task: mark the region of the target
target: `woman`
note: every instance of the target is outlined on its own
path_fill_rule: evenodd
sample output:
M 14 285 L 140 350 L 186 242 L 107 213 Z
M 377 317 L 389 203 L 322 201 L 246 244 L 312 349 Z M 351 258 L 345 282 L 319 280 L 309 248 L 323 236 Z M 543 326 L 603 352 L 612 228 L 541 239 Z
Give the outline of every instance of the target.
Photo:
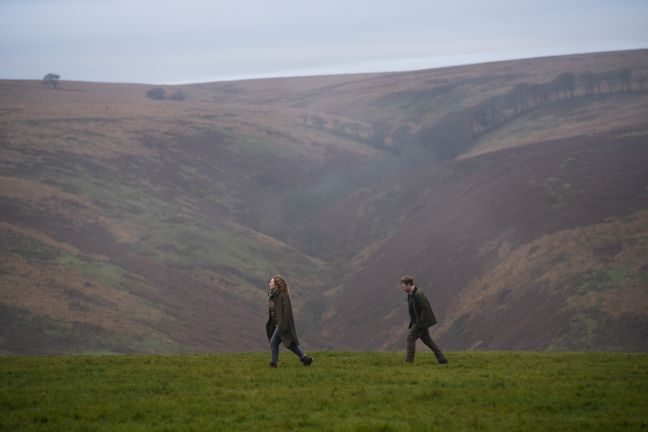
M 297 355 L 305 366 L 309 366 L 313 361 L 312 357 L 305 355 L 299 348 L 299 341 L 297 337 L 288 289 L 287 285 L 283 277 L 276 275 L 271 278 L 269 282 L 269 319 L 266 325 L 267 336 L 270 342 L 272 357 L 271 367 L 276 368 L 278 360 L 279 344 L 282 343 L 287 348 Z

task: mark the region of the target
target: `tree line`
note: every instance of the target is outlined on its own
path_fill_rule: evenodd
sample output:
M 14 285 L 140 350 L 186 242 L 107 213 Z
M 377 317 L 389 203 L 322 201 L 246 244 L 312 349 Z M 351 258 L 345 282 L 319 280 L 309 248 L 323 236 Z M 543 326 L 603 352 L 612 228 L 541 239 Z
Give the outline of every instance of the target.
M 416 134 L 415 141 L 431 149 L 439 159 L 449 159 L 455 157 L 469 147 L 476 138 L 529 111 L 562 101 L 572 100 L 581 97 L 590 97 L 603 94 L 624 93 L 635 91 L 644 92 L 646 84 L 646 77 L 642 75 L 633 79 L 632 71 L 626 67 L 600 73 L 588 71 L 578 75 L 572 72 L 563 72 L 547 83 L 520 83 L 504 94 L 493 96 L 463 111 L 450 113 L 434 125 L 423 129 Z
M 389 141 L 407 144 L 417 142 L 434 150 L 436 157 L 443 159 L 454 157 L 465 149 L 474 139 L 487 132 L 524 113 L 559 101 L 604 94 L 638 91 L 643 92 L 646 88 L 646 76 L 642 75 L 633 79 L 632 71 L 626 67 L 613 70 L 601 72 L 587 71 L 579 75 L 572 72 L 562 72 L 551 81 L 543 83 L 520 83 L 504 94 L 491 97 L 466 110 L 449 114 L 431 127 L 423 129 L 414 135 L 410 134 L 408 127 L 403 125 L 393 128 L 383 119 L 369 125 L 357 122 L 345 122 L 335 118 L 328 120 L 319 115 L 304 113 L 298 117 L 300 124 L 344 137 L 358 140 L 378 148 L 397 154 L 401 153 L 399 146 L 386 145 Z
M 599 73 L 587 71 L 579 76 L 572 72 L 563 72 L 548 83 L 521 83 L 512 88 L 508 93 L 487 99 L 470 110 L 472 134 L 475 137 L 492 129 L 516 116 L 533 109 L 539 108 L 553 102 L 577 97 L 579 88 L 582 88 L 581 96 L 589 96 L 606 93 L 631 92 L 633 88 L 632 71 L 625 68 Z M 641 76 L 636 79 L 639 91 L 643 91 L 646 83 L 646 76 Z
M 334 118 L 330 121 L 316 114 L 303 113 L 297 117 L 303 126 L 312 127 L 336 135 L 361 141 L 374 147 L 392 152 L 397 150 L 386 146 L 386 142 L 388 137 L 389 126 L 387 122 L 380 120 L 368 125 L 360 122 L 344 122 L 337 118 Z

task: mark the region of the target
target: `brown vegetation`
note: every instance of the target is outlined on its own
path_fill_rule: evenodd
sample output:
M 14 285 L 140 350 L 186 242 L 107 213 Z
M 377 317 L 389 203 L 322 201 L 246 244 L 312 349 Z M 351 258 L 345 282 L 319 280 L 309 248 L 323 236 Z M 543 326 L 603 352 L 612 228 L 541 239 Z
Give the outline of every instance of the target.
M 165 98 L 180 91 L 177 103 L 148 98 L 149 85 L 67 82 L 53 91 L 34 81 L 0 81 L 0 238 L 1 242 L 0 305 L 4 314 L 1 352 L 161 351 L 264 350 L 265 286 L 270 275 L 283 273 L 291 286 L 300 331 L 311 348 L 401 349 L 406 312 L 397 284 L 401 274 L 414 273 L 418 285 L 428 293 L 440 321 L 436 336 L 449 349 L 646 349 L 645 322 L 645 245 L 647 97 L 641 77 L 648 75 L 648 50 L 502 62 L 402 73 L 275 79 L 189 85 L 163 89 Z

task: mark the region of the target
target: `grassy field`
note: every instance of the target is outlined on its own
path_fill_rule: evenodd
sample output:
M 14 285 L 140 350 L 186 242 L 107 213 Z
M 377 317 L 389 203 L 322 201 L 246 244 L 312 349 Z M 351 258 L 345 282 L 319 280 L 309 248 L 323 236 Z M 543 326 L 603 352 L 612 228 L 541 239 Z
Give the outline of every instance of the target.
M 95 431 L 203 431 L 226 430 L 249 431 L 295 430 L 366 431 L 499 430 L 635 430 L 648 428 L 648 355 L 617 353 L 448 353 L 450 365 L 438 365 L 430 352 L 419 352 L 415 364 L 405 364 L 402 353 L 313 353 L 316 362 L 310 367 L 303 367 L 291 353 L 282 350 L 279 369 L 268 368 L 268 353 L 200 355 L 135 356 L 11 357 L 0 357 L 0 430 Z

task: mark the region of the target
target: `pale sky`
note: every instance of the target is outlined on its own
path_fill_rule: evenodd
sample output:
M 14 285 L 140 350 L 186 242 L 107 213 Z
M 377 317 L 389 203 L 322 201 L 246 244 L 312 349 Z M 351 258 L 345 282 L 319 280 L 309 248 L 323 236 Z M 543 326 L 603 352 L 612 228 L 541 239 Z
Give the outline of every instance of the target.
M 648 1 L 644 0 L 456 0 L 452 1 L 410 0 L 328 0 L 324 1 L 292 0 L 155 0 L 0 0 L 0 79 L 40 79 L 48 72 L 59 73 L 64 80 L 168 84 L 266 77 L 413 70 L 463 64 L 551 55 L 648 48 Z

